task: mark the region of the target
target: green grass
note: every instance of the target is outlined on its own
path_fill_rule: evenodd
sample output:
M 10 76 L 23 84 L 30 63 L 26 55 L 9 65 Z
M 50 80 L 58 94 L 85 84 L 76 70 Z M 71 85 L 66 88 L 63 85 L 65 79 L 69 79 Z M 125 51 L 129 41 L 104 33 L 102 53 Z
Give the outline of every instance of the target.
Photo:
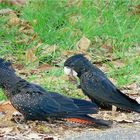
M 15 7 L 11 6 L 12 9 L 18 11 L 20 19 L 28 21 L 33 28 L 34 32 L 33 34 L 22 33 L 19 31 L 22 27 L 21 25 L 11 26 L 8 24 L 9 20 L 9 16 L 0 16 L 0 44 L 0 53 L 1 57 L 8 59 L 14 60 L 14 63 L 23 64 L 27 70 L 32 68 L 36 68 L 36 63 L 31 65 L 27 58 L 26 54 L 30 48 L 37 46 L 40 42 L 44 43 L 34 52 L 40 64 L 43 63 L 48 63 L 51 65 L 56 65 L 63 66 L 64 52 L 68 50 L 73 50 L 74 53 L 76 49 L 76 43 L 83 35 L 90 39 L 92 44 L 87 53 L 92 57 L 92 62 L 98 61 L 99 57 L 101 60 L 106 58 L 108 53 L 102 53 L 102 46 L 105 45 L 109 46 L 113 46 L 113 51 L 110 55 L 112 58 L 119 57 L 124 66 L 117 68 L 112 61 L 108 62 L 105 62 L 105 65 L 108 69 L 107 73 L 109 77 L 111 77 L 116 80 L 117 86 L 122 86 L 130 84 L 137 81 L 138 76 L 140 73 L 140 56 L 137 50 L 140 40 L 139 36 L 140 30 L 140 20 L 139 15 L 133 13 L 132 11 L 135 5 L 140 4 L 139 1 L 133 0 L 102 1 L 102 0 L 97 1 L 89 0 L 83 0 L 82 5 L 79 1 L 74 1 L 72 5 L 66 0 L 56 1 L 58 0 L 33 0 L 27 3 L 23 8 Z M 40 84 L 47 89 L 78 97 L 78 96 L 83 97 L 81 93 L 77 95 L 77 91 L 76 87 L 63 77 L 63 72 L 62 68 L 58 69 L 53 69 L 48 72 L 49 73 L 43 72 L 40 74 L 33 75 L 29 75 L 26 79 L 30 81 L 36 81 Z M 47 50 L 51 49 L 53 44 L 57 45 L 57 48 L 50 52 Z M 38 37 L 31 41 L 30 37 L 36 33 Z M 0 9 L 9 7 L 9 5 L 4 4 L 0 5 Z M 29 38 L 29 41 L 24 41 L 20 43 L 17 43 L 17 40 L 23 40 L 27 38 Z M 4 96 L 0 94 L 0 101 Z
M 92 40 L 97 36 L 101 37 L 104 42 L 107 39 L 111 39 L 115 44 L 114 49 L 119 51 L 126 48 L 130 47 L 135 43 L 139 41 L 139 35 L 140 27 L 139 25 L 140 21 L 139 16 L 134 16 L 129 13 L 129 8 L 132 2 L 128 0 L 124 1 L 118 1 L 112 2 L 111 0 L 107 6 L 104 1 L 95 2 L 90 0 L 86 1 L 84 0 L 81 6 L 77 6 L 77 4 L 68 7 L 67 1 L 61 1 L 59 2 L 55 0 L 53 1 L 49 0 L 45 1 L 46 0 L 41 0 L 40 2 L 36 1 L 29 4 L 24 8 L 23 13 L 23 17 L 32 23 L 34 29 L 39 35 L 41 39 L 49 44 L 57 44 L 64 49 L 69 49 L 74 48 L 77 41 L 83 34 L 91 40 Z M 135 5 L 137 1 L 133 1 L 133 5 Z M 34 24 L 34 20 L 36 20 L 38 24 Z M 74 21 L 72 21 L 72 17 Z
M 115 69 L 115 68 L 111 70 L 110 71 L 109 76 L 117 80 L 118 86 L 120 86 L 127 85 L 132 83 L 137 82 L 138 78 L 137 74 L 138 76 L 140 73 L 139 74 L 140 70 L 140 58 L 139 60 L 140 56 L 139 58 L 137 58 L 134 60 L 132 60 L 124 66 L 119 68 L 120 69 Z
M 0 102 L 2 100 L 6 100 L 6 98 L 2 90 L 0 90 Z

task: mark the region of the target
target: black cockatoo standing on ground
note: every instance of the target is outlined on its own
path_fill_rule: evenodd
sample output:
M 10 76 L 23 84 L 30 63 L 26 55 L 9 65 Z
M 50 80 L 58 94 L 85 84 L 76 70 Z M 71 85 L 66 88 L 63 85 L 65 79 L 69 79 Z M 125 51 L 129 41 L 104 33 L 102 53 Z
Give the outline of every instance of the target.
M 73 121 L 79 123 L 103 126 L 109 126 L 111 123 L 108 121 L 97 119 L 91 117 L 87 114 L 96 114 L 97 112 L 97 108 L 95 104 L 85 100 L 76 99 L 67 97 L 57 93 L 47 91 L 40 86 L 35 84 L 30 83 L 23 79 L 17 76 L 11 66 L 11 62 L 6 62 L 2 59 L 0 59 L 0 87 L 1 87 L 12 104 L 19 112 L 23 114 L 24 118 L 27 120 L 39 120 L 43 121 L 52 119 L 53 120 L 61 119 L 64 120 L 69 121 Z
M 80 86 L 84 93 L 86 95 L 94 102 L 99 106 L 104 109 L 111 109 L 112 105 L 113 105 L 119 108 L 126 110 L 134 111 L 140 113 L 140 104 L 138 104 L 138 102 L 124 94 L 111 82 L 101 70 L 94 65 L 86 58 L 81 54 L 77 54 L 67 59 L 64 64 L 64 72 L 68 75 L 74 76 L 78 76 L 80 79 Z

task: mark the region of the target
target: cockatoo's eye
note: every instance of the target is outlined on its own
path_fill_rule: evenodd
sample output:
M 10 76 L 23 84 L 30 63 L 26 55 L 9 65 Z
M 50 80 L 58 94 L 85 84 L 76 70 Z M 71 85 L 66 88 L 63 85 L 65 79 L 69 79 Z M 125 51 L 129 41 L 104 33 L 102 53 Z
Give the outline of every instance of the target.
M 68 75 L 76 77 L 77 76 L 77 72 L 76 72 L 72 69 L 68 67 L 64 67 L 64 72 L 67 76 Z

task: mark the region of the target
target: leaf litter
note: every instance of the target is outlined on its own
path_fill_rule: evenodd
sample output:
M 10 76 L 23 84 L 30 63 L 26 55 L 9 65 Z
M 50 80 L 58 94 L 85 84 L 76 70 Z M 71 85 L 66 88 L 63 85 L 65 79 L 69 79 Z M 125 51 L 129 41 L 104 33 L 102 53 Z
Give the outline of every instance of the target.
M 23 124 L 19 124 L 15 123 L 8 119 L 6 118 L 8 117 L 7 114 L 6 114 L 4 119 L 0 121 L 2 125 L 0 125 L 0 137 L 4 139 L 27 139 L 36 139 L 38 140 L 50 138 L 51 139 L 61 139 L 66 135 L 64 134 L 69 135 L 76 132 L 78 133 L 89 130 L 90 131 L 102 131 L 102 129 L 99 130 L 99 129 L 89 126 L 81 126 L 74 124 L 67 123 L 62 121 L 56 121 L 50 124 L 51 123 L 37 121 L 31 122 L 33 121 L 28 121 L 28 122 Z M 111 115 L 111 111 L 100 111 L 99 114 L 95 115 L 93 115 L 93 117 L 102 118 L 108 120 L 112 120 L 118 123 L 114 123 L 113 128 L 116 127 L 121 127 L 123 126 L 128 127 L 135 126 L 140 124 L 140 118 L 139 114 L 133 113 L 129 113 L 117 112 L 116 116 L 113 118 Z M 7 104 L 10 105 L 8 102 L 1 105 L 0 106 L 0 113 L 2 110 L 2 112 L 9 110 L 8 107 L 6 110 L 5 106 L 3 111 L 2 108 L 3 110 L 3 105 Z M 7 123 L 6 125 L 4 121 L 5 120 Z M 11 113 L 13 113 L 14 109 L 13 112 L 11 109 Z M 123 124 L 126 123 L 127 123 L 127 125 Z

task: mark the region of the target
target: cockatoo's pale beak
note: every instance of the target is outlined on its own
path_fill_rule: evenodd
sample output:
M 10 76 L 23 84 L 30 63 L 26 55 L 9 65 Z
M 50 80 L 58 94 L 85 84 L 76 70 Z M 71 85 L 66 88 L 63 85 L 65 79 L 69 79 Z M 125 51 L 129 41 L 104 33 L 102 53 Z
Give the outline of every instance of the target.
M 64 67 L 64 72 L 67 76 L 68 75 L 76 77 L 77 76 L 77 72 L 76 72 L 72 69 L 68 67 Z

